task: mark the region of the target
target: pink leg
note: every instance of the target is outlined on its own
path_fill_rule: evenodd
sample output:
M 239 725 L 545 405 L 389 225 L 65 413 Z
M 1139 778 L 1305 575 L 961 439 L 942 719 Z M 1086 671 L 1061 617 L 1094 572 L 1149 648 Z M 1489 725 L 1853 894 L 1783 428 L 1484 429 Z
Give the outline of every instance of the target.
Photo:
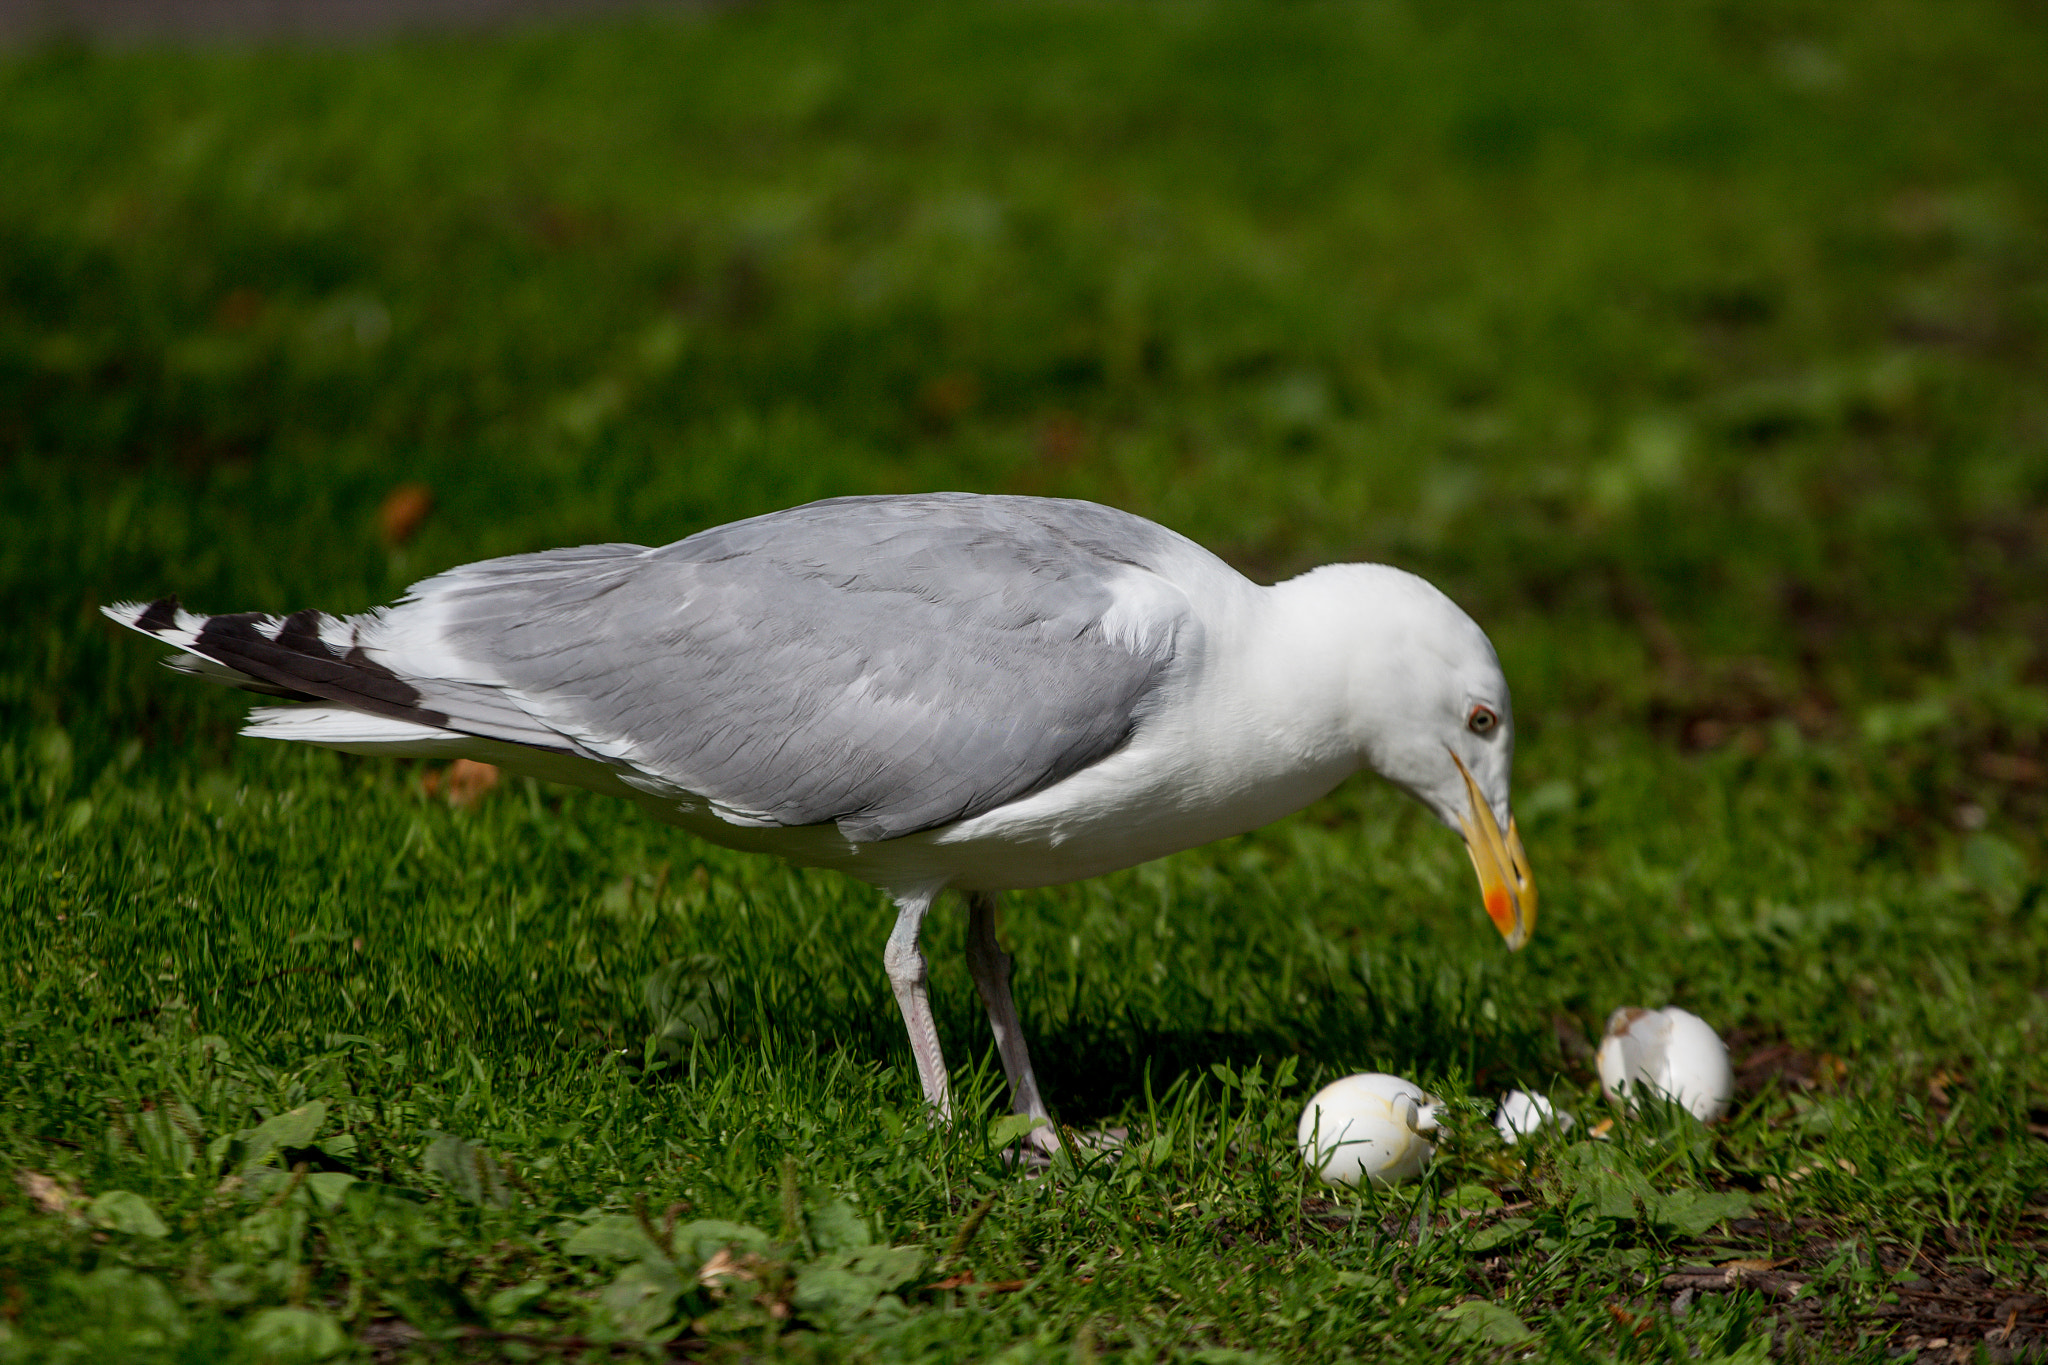
M 988 1014 L 1012 1097 L 1014 1112 L 1043 1121 L 1026 1140 L 1042 1153 L 1058 1150 L 1061 1142 L 1040 1094 L 1009 986 L 1011 959 L 1000 947 L 997 934 L 998 900 L 994 893 L 977 892 L 968 894 L 969 921 L 965 946 L 969 968 Z
M 937 893 L 935 889 L 897 896 L 899 914 L 884 951 L 885 968 L 907 1028 L 910 1045 L 927 1102 L 941 1120 L 950 1119 L 948 1077 L 928 996 L 926 962 L 919 946 L 920 927 Z

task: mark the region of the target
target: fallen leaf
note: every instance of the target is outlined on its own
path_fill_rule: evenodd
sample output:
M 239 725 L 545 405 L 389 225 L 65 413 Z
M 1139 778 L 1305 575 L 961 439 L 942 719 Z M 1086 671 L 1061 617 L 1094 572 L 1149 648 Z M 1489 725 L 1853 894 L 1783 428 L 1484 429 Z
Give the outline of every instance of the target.
M 1029 1279 L 1016 1279 L 983 1283 L 978 1281 L 971 1270 L 947 1276 L 927 1287 L 934 1290 L 973 1287 L 989 1293 L 1012 1293 L 1022 1291 L 1029 1283 Z M 1084 1278 L 1080 1283 L 1089 1283 Z
M 472 805 L 499 782 L 500 771 L 495 765 L 467 759 L 456 759 L 449 767 L 447 778 L 448 799 L 456 805 Z
M 402 546 L 410 541 L 433 506 L 433 493 L 427 485 L 417 482 L 406 482 L 393 487 L 380 504 L 378 516 L 382 536 L 387 545 L 393 548 Z
M 497 784 L 501 772 L 495 765 L 468 759 L 456 759 L 445 770 L 425 772 L 421 777 L 421 787 L 428 796 L 443 796 L 452 806 L 472 806 Z
M 1931 1100 L 1938 1106 L 1944 1108 L 1950 1107 L 1951 1103 L 1947 1087 L 1955 1082 L 1956 1078 L 1946 1070 L 1937 1072 L 1927 1080 L 1927 1089 Z
M 1082 454 L 1087 440 L 1087 431 L 1079 419 L 1072 414 L 1064 412 L 1054 412 L 1045 422 L 1039 433 L 1037 445 L 1040 458 L 1047 463 L 1057 466 L 1070 465 Z
M 83 1197 L 57 1179 L 29 1170 L 16 1171 L 16 1182 L 42 1212 L 75 1217 L 75 1211 L 83 1201 Z
M 255 289 L 244 286 L 233 289 L 221 298 L 215 309 L 215 324 L 223 330 L 238 331 L 248 328 L 260 319 L 265 309 L 265 297 Z
M 1636 1314 L 1617 1304 L 1611 1303 L 1605 1306 L 1610 1315 L 1619 1326 L 1629 1330 L 1636 1335 L 1641 1335 L 1653 1326 L 1653 1322 L 1646 1316 Z
M 697 1277 L 701 1285 L 715 1290 L 729 1280 L 752 1280 L 756 1278 L 751 1268 L 760 1258 L 750 1253 L 735 1258 L 730 1247 L 721 1247 L 700 1267 Z
M 1994 752 L 1984 752 L 1978 756 L 1977 763 L 1979 771 L 1995 780 L 2019 784 L 2038 784 L 2048 777 L 2048 769 L 2040 762 L 2026 756 Z
M 1719 1268 L 1726 1272 L 1739 1274 L 1761 1272 L 1771 1270 L 1788 1263 L 1785 1258 L 1736 1258 L 1719 1264 Z
M 972 372 L 955 372 L 929 380 L 920 389 L 918 403 L 922 414 L 928 422 L 938 426 L 948 426 L 975 407 L 980 397 L 980 382 Z

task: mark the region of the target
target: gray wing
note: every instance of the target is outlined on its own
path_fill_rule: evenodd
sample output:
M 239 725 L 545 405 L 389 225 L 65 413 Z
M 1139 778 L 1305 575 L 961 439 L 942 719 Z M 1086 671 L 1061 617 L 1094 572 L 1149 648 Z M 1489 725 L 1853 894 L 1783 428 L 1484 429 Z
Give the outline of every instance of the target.
M 1194 546 L 1151 522 L 1084 502 L 945 494 L 832 500 L 716 528 L 656 550 L 606 545 L 467 565 L 423 584 L 391 616 L 431 609 L 448 646 L 576 746 L 708 799 L 748 820 L 790 826 L 835 822 L 855 842 L 887 839 L 971 817 L 1052 784 L 1113 752 L 1132 734 L 1191 620 L 1185 597 L 1156 576 L 1154 566 Z M 430 699 L 434 683 L 413 680 Z

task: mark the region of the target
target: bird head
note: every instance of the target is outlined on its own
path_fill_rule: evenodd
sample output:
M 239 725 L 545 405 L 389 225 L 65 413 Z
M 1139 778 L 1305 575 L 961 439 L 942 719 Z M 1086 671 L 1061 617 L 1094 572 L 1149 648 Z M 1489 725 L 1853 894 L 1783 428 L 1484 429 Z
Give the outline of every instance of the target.
M 1439 590 L 1417 576 L 1384 566 L 1346 565 L 1330 586 L 1343 587 L 1347 613 L 1356 623 L 1347 673 L 1351 739 L 1362 762 L 1422 803 L 1463 838 L 1479 879 L 1484 907 L 1511 950 L 1524 946 L 1534 928 L 1538 898 L 1509 804 L 1515 725 L 1508 687 L 1490 640 L 1471 618 Z

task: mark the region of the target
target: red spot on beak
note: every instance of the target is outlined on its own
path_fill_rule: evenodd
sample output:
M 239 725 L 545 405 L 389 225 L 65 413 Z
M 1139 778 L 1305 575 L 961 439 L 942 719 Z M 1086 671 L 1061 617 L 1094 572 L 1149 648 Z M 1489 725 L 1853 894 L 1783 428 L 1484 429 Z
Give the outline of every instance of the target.
M 1496 885 L 1485 890 L 1484 901 L 1486 912 L 1503 934 L 1510 932 L 1514 923 L 1514 909 L 1511 895 L 1505 886 Z

